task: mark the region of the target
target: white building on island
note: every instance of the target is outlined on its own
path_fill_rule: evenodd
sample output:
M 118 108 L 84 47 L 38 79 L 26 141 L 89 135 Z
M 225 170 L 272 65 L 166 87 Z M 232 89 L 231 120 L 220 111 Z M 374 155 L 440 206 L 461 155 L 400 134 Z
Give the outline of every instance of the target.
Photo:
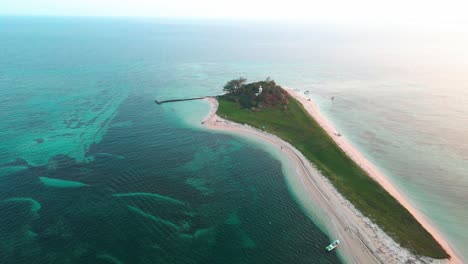
M 256 97 L 257 96 L 262 93 L 262 86 L 259 87 L 259 91 L 260 92 L 256 93 Z

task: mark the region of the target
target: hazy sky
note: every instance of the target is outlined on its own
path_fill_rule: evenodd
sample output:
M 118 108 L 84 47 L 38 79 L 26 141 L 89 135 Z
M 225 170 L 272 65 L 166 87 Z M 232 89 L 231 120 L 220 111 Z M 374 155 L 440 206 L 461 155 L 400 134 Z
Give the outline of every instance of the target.
M 284 1 L 267 0 L 3 0 L 0 6 L 0 14 L 55 15 L 102 16 L 145 16 L 168 17 L 203 18 L 253 19 L 297 20 L 320 21 L 342 23 L 355 22 L 359 23 L 416 24 L 424 25 L 431 24 L 449 24 L 461 27 L 468 26 L 468 0 L 389 0 L 385 1 L 373 0 L 291 0 Z

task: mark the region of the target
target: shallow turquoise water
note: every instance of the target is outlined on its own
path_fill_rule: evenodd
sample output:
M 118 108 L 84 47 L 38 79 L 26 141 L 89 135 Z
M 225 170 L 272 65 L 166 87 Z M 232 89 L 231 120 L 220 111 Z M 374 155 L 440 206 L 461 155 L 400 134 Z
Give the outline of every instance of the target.
M 240 74 L 242 67 L 234 63 L 233 70 L 219 68 L 219 64 L 192 63 L 203 57 L 202 50 L 209 56 L 201 40 L 194 37 L 194 43 L 179 43 L 199 31 L 197 26 L 166 25 L 141 21 L 46 18 L 3 18 L 8 27 L 2 27 L 0 47 L 1 138 L 0 151 L 0 263 L 341 263 L 336 254 L 325 253 L 324 248 L 330 240 L 301 209 L 288 189 L 280 162 L 258 145 L 234 137 L 200 130 L 197 125 L 208 111 L 208 105 L 202 101 L 158 106 L 152 100 L 217 93 L 221 84 L 230 76 Z
M 157 106 L 151 100 L 218 94 L 225 81 L 240 76 L 253 80 L 271 76 L 282 85 L 309 91 L 324 113 L 345 136 L 386 174 L 420 211 L 426 214 L 454 245 L 468 244 L 468 196 L 467 94 L 468 58 L 464 50 L 468 42 L 467 34 L 434 32 L 428 33 L 401 32 L 322 26 L 277 25 L 208 21 L 163 21 L 138 19 L 1 17 L 0 34 L 0 199 L 22 199 L 2 202 L 3 233 L 8 239 L 1 243 L 3 258 L 11 262 L 21 262 L 13 257 L 21 248 L 24 261 L 49 262 L 53 260 L 79 262 L 151 262 L 152 258 L 162 258 L 167 262 L 176 262 L 175 257 L 203 262 L 202 256 L 209 256 L 211 262 L 226 262 L 227 256 L 234 256 L 232 262 L 278 261 L 283 262 L 339 262 L 336 256 L 325 255 L 321 249 L 329 240 L 299 208 L 287 188 L 280 164 L 264 147 L 233 137 L 199 130 L 199 123 L 209 110 L 205 102 L 190 102 Z M 44 184 L 43 177 L 55 179 L 55 187 Z M 468 251 L 459 247 L 457 251 L 467 259 Z M 30 210 L 37 202 L 42 206 L 35 213 Z M 212 239 L 214 233 L 216 238 L 235 237 L 232 241 Z M 201 247 L 191 250 L 186 247 L 192 242 Z M 197 236 L 205 236 L 207 242 L 198 243 Z M 139 258 L 138 251 L 154 254 Z M 171 199 L 183 202 L 185 206 L 170 203 Z M 279 223 L 269 228 L 270 217 Z

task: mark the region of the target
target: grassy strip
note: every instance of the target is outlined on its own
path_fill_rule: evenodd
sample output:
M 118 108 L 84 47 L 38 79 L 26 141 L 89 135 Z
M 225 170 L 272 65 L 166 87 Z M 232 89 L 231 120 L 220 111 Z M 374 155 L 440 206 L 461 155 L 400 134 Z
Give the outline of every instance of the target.
M 279 108 L 271 108 L 260 111 L 253 111 L 249 109 L 242 109 L 238 103 L 219 98 L 219 104 L 218 115 L 239 123 L 246 123 L 254 127 L 260 128 L 270 133 L 278 136 L 290 143 L 305 155 L 325 176 L 329 178 L 338 191 L 342 194 L 360 211 L 380 227 L 397 242 L 417 255 L 426 256 L 438 259 L 448 258 L 448 255 L 440 245 L 398 201 L 388 193 L 341 150 L 328 135 L 309 115 L 300 103 L 291 98 L 287 111 Z

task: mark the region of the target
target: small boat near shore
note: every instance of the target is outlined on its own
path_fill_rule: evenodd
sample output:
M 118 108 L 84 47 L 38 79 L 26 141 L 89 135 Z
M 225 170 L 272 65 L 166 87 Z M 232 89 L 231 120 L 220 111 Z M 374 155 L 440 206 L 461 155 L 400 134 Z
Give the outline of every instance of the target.
M 329 245 L 325 248 L 328 252 L 332 251 L 333 250 L 340 244 L 340 240 L 336 240 L 334 241 Z

